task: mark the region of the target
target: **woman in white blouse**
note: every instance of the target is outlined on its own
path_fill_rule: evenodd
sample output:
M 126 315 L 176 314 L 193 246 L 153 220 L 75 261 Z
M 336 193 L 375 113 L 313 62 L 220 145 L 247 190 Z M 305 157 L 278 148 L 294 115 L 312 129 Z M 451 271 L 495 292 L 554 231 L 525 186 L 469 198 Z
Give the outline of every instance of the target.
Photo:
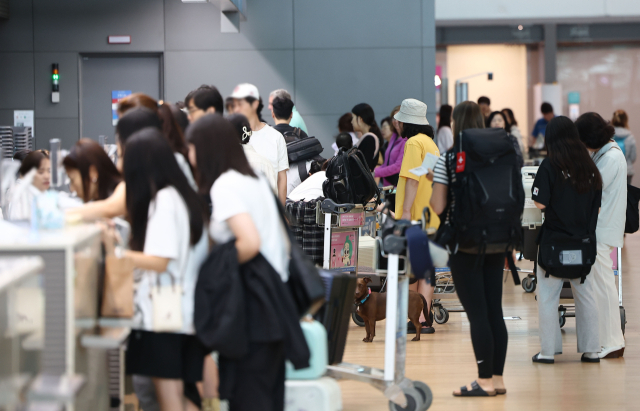
M 264 176 L 256 173 L 249 163 L 232 124 L 219 115 L 209 114 L 192 123 L 187 132 L 190 162 L 197 170 L 197 180 L 200 193 L 210 192 L 213 210 L 210 223 L 210 235 L 216 243 L 221 244 L 234 240 L 238 255 L 238 261 L 241 265 L 261 254 L 277 272 L 284 283 L 288 280 L 289 242 L 278 211 L 277 200 L 270 184 Z M 252 410 L 257 408 L 276 409 L 284 402 L 284 380 L 285 354 L 282 340 L 273 340 L 266 337 L 254 341 L 250 332 L 249 339 L 250 348 L 247 356 L 236 361 L 237 372 L 229 409 L 240 410 Z M 225 380 L 221 378 L 221 384 L 225 384 Z

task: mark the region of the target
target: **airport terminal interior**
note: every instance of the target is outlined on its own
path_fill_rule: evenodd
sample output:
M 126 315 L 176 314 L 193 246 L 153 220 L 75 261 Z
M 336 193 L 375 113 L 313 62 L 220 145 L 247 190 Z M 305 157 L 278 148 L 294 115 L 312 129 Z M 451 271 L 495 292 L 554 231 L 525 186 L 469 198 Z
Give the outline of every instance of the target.
M 427 411 L 640 410 L 640 225 L 640 167 L 634 134 L 640 132 L 640 1 L 632 0 L 119 0 L 0 0 L 0 411 Z

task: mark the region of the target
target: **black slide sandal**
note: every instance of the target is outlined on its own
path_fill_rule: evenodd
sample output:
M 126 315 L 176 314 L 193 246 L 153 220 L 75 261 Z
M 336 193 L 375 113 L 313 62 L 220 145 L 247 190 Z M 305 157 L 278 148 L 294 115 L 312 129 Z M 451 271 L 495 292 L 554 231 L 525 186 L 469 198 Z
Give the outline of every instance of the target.
M 457 397 L 491 397 L 496 396 L 496 390 L 488 392 L 481 388 L 477 382 L 475 381 L 471 383 L 472 390 L 470 392 L 466 386 L 461 387 L 461 392 L 458 394 L 454 393 L 453 395 Z
M 539 357 L 540 353 L 536 353 L 532 358 L 532 361 L 537 363 L 548 364 L 554 364 L 554 359 L 540 359 Z

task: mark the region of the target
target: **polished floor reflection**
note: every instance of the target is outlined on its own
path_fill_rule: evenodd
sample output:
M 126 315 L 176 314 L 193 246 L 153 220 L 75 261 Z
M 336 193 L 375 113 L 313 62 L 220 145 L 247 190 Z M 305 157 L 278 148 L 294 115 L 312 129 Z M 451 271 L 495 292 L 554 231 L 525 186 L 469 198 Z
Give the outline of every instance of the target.
M 436 326 L 436 334 L 422 336 L 421 342 L 409 342 L 406 363 L 407 377 L 426 382 L 431 388 L 435 397 L 431 410 L 455 411 L 460 410 L 524 411 L 615 410 L 640 410 L 640 277 L 640 234 L 627 236 L 623 256 L 623 296 L 627 315 L 626 346 L 624 359 L 604 360 L 599 364 L 585 364 L 580 362 L 580 354 L 576 353 L 575 318 L 569 318 L 563 329 L 564 354 L 556 357 L 555 365 L 532 364 L 531 358 L 539 349 L 537 308 L 534 294 L 526 294 L 521 287 L 514 286 L 510 277 L 506 280 L 503 301 L 505 316 L 516 316 L 522 319 L 507 321 L 509 336 L 509 348 L 505 373 L 508 395 L 491 398 L 454 398 L 450 393 L 456 388 L 471 382 L 477 376 L 469 332 L 469 324 L 464 314 L 452 313 L 448 324 Z M 344 361 L 383 368 L 384 346 L 384 324 L 379 322 L 374 343 L 363 343 L 364 329 L 351 325 Z M 379 391 L 362 383 L 342 380 L 344 411 L 368 411 L 389 410 L 388 403 Z M 521 268 L 532 268 L 532 263 L 524 262 Z

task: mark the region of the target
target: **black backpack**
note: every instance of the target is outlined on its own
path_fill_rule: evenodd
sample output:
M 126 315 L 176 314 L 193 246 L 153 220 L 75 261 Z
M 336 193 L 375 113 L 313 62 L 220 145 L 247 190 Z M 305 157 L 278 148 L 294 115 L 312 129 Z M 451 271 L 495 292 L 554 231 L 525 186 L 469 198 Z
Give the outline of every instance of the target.
M 368 168 L 367 163 L 361 151 L 356 146 L 346 152 L 342 147 L 337 155 L 330 159 L 326 172 L 327 179 L 323 184 L 323 192 L 325 197 L 330 199 L 339 204 L 366 204 L 375 198 L 376 204 L 380 204 L 380 192 L 371 173 Z
M 478 254 L 505 252 L 509 254 L 522 239 L 521 217 L 524 207 L 524 190 L 517 155 L 511 140 L 505 129 L 492 129 L 469 129 L 462 132 L 456 143 L 446 154 L 446 165 L 449 176 L 448 207 L 444 213 L 441 226 L 437 237 L 440 244 L 448 247 L 452 253 L 459 251 L 467 253 Z M 513 271 L 512 258 L 507 258 Z
M 323 152 L 323 148 L 320 142 L 314 137 L 300 138 L 300 129 L 297 128 L 293 130 L 298 133 L 286 132 L 283 134 L 286 144 L 289 163 L 292 164 L 297 162 L 310 160 L 316 158 Z
M 640 204 L 640 188 L 634 187 L 636 186 L 627 185 L 627 205 L 626 214 L 625 233 L 631 234 L 637 232 L 640 227 L 639 202 Z

